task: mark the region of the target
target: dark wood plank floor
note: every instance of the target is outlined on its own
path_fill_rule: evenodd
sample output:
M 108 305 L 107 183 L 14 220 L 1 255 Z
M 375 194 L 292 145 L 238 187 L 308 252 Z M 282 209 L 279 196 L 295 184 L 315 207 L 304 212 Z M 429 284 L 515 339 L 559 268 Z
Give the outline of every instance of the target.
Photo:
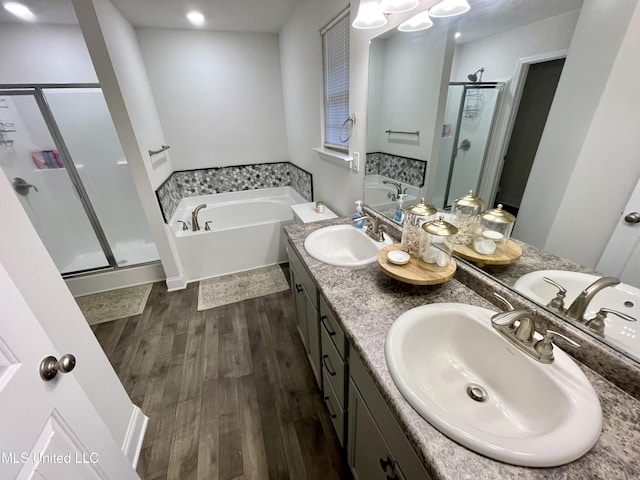
M 295 312 L 290 292 L 282 292 L 200 312 L 196 312 L 198 283 L 190 284 L 186 290 L 168 293 L 163 283 L 154 284 L 145 311 L 140 315 L 94 326 L 95 334 L 132 399 L 150 419 L 137 471 L 143 480 L 200 479 L 204 480 L 261 479 L 350 479 L 351 475 L 309 366 L 295 326 Z

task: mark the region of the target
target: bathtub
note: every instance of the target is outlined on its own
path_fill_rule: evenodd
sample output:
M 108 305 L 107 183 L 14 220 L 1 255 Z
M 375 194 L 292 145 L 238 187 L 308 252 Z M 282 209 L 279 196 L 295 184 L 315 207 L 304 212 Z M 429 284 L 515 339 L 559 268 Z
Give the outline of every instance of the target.
M 168 226 L 173 237 L 177 255 L 180 260 L 186 282 L 191 282 L 203 279 L 285 262 L 287 258 L 285 247 L 286 241 L 282 226 L 294 223 L 291 205 L 308 202 L 291 187 L 273 188 L 190 197 L 182 199 Z M 206 208 L 201 209 L 197 216 L 201 231 L 182 230 L 181 220 L 191 226 L 191 213 L 196 206 L 206 204 Z M 211 231 L 204 230 L 207 221 L 211 221 Z

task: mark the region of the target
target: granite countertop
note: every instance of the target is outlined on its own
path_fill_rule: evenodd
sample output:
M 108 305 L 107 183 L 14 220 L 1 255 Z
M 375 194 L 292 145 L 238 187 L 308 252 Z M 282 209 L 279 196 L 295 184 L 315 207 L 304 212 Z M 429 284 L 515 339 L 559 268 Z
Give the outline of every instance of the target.
M 429 303 L 456 302 L 472 304 L 493 309 L 497 308 L 454 278 L 443 285 L 418 287 L 399 282 L 385 275 L 376 263 L 357 268 L 336 267 L 316 261 L 305 252 L 303 245 L 306 235 L 319 228 L 333 224 L 348 223 L 350 219 L 343 218 L 310 224 L 286 226 L 285 230 L 297 252 L 305 263 L 316 284 L 341 323 L 353 351 L 357 353 L 419 456 L 434 480 L 489 479 L 632 479 L 640 477 L 640 429 L 640 402 L 585 366 L 580 365 L 600 398 L 603 414 L 603 431 L 597 444 L 583 457 L 567 465 L 551 468 L 532 468 L 512 466 L 480 455 L 458 444 L 441 433 L 420 416 L 404 399 L 389 374 L 384 355 L 385 337 L 394 320 L 402 313 L 412 308 Z

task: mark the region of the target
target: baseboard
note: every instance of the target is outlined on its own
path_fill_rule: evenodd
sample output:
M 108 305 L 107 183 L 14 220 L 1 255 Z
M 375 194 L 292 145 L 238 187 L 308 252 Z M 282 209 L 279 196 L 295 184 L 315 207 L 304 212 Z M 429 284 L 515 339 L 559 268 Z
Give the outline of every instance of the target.
M 170 292 L 185 289 L 187 285 L 184 275 L 180 276 L 167 278 L 166 279 L 167 290 Z
M 137 465 L 149 419 L 138 406 L 133 405 L 133 410 L 122 447 L 122 450 L 135 469 Z

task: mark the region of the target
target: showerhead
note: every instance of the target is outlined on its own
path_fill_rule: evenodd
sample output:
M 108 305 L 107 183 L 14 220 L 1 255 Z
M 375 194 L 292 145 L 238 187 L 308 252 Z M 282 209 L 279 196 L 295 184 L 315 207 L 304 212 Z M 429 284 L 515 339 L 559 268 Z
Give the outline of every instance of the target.
M 469 80 L 474 83 L 482 80 L 482 75 L 485 70 L 484 67 L 483 67 L 472 73 L 467 76 Z

